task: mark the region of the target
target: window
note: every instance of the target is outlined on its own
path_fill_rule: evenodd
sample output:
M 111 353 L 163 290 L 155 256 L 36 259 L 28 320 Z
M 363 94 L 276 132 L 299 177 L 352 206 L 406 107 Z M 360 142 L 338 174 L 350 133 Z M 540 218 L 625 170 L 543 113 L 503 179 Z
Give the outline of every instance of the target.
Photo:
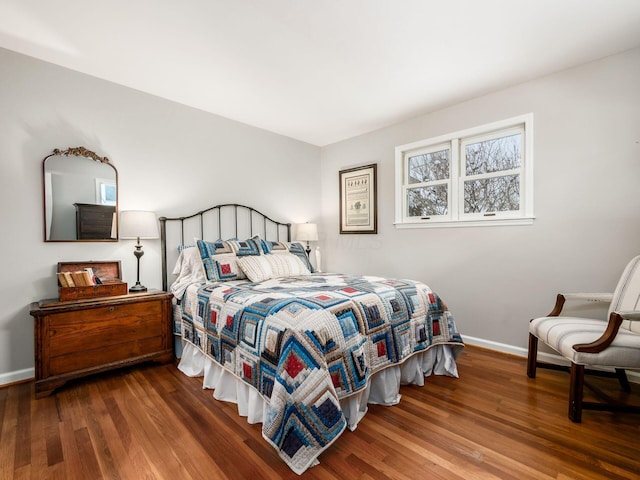
M 533 197 L 532 114 L 519 117 L 435 138 L 396 147 L 396 226 L 400 228 L 431 226 L 456 226 L 530 224 L 533 219 Z

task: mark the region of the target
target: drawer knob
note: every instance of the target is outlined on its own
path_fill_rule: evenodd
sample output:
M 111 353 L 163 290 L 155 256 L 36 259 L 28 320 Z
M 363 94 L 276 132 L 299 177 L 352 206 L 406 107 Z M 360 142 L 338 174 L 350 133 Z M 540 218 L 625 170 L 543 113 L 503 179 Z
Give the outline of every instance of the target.
M 115 311 L 115 307 L 114 306 L 110 306 L 112 307 L 109 307 L 109 312 L 113 312 Z

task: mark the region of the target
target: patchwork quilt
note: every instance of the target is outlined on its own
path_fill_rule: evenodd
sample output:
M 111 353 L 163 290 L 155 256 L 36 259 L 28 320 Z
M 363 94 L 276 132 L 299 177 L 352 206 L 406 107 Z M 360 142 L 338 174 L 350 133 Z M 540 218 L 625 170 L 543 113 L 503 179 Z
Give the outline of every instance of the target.
M 202 285 L 188 289 L 181 303 L 182 335 L 213 360 L 259 391 L 268 405 L 262 429 L 264 437 L 296 473 L 301 473 L 314 463 L 318 455 L 340 435 L 347 425 L 338 400 L 365 389 L 370 376 L 390 365 L 399 364 L 412 355 L 439 344 L 450 344 L 456 354 L 463 345 L 452 316 L 440 299 L 427 285 L 416 281 L 333 274 L 316 274 L 309 276 L 272 279 L 257 283 L 237 281 Z

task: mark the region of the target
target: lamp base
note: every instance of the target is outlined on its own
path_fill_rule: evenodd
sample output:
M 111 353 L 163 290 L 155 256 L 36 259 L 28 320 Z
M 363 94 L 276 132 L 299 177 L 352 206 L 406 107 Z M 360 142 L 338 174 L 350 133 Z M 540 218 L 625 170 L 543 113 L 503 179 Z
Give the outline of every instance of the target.
M 142 285 L 138 282 L 135 282 L 137 283 L 133 286 L 129 288 L 129 292 L 132 293 L 137 293 L 146 292 L 148 288 Z

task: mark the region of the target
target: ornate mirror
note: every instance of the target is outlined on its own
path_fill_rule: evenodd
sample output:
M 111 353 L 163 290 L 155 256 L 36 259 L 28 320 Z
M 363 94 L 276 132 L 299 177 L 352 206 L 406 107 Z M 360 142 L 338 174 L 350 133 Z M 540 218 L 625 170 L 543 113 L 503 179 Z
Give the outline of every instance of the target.
M 107 157 L 101 157 L 82 146 L 63 150 L 56 149 L 43 160 L 44 226 L 44 241 L 117 241 L 117 171 Z

